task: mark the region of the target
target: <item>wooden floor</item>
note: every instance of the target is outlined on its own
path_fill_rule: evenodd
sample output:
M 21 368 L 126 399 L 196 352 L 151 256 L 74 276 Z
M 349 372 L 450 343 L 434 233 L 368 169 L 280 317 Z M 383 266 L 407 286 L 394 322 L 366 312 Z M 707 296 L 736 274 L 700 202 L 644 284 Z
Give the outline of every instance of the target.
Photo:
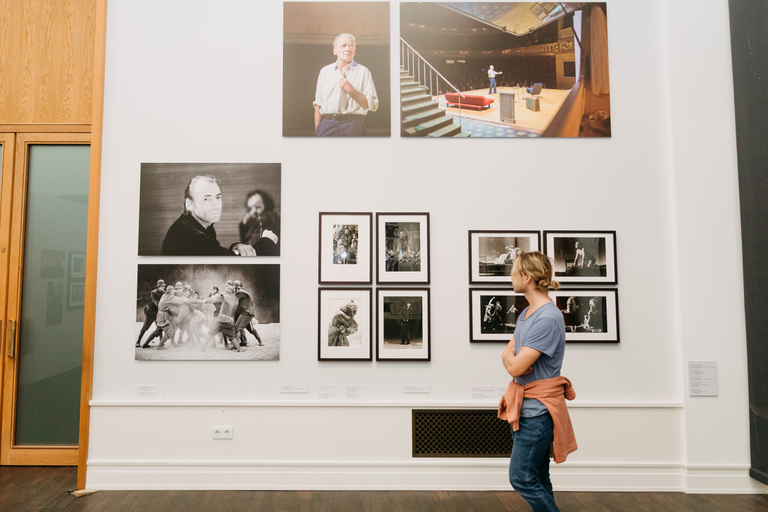
M 333 512 L 530 512 L 530 508 L 515 492 L 375 491 L 101 491 L 85 497 L 75 498 L 66 492 L 74 488 L 76 480 L 76 468 L 40 467 L 0 467 L 0 511 L 28 512 L 47 511 L 158 511 L 167 512 L 184 511 Z M 680 493 L 615 493 L 561 492 L 556 494 L 557 503 L 562 512 L 768 512 L 768 495 L 688 495 Z

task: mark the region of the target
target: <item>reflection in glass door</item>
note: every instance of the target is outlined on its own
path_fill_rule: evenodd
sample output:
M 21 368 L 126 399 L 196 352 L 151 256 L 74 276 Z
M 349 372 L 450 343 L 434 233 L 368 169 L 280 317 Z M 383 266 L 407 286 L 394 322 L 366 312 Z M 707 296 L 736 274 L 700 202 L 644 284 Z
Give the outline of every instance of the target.
M 5 333 L 9 347 L 5 360 L 2 444 L 0 448 L 0 461 L 5 464 L 76 464 L 79 427 L 80 382 L 82 357 L 84 294 L 90 148 L 87 134 L 20 134 L 17 139 L 12 202 L 10 256 L 10 268 L 18 271 L 8 272 L 7 327 Z

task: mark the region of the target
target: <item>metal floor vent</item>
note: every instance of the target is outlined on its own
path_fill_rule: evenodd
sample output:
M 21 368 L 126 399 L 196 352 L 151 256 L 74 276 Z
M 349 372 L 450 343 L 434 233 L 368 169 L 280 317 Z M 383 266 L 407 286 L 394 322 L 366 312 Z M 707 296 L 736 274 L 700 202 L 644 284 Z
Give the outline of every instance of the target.
M 414 410 L 412 412 L 413 434 L 413 457 L 509 457 L 512 446 L 509 424 L 505 421 L 498 419 L 496 410 Z

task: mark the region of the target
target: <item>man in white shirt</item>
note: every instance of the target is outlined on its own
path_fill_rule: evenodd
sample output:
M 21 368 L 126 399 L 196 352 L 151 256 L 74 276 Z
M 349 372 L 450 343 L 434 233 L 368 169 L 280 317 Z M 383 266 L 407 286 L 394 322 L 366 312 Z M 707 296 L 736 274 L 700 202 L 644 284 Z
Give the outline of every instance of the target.
M 494 65 L 489 66 L 488 74 L 490 81 L 490 86 L 488 94 L 497 94 L 497 92 L 495 76 L 503 72 L 498 72 L 494 70 Z
M 367 136 L 363 117 L 370 111 L 374 112 L 378 109 L 379 103 L 371 73 L 366 67 L 354 61 L 356 42 L 354 35 L 343 33 L 336 37 L 333 47 L 333 53 L 337 58 L 336 62 L 322 68 L 318 77 L 314 107 L 315 136 Z

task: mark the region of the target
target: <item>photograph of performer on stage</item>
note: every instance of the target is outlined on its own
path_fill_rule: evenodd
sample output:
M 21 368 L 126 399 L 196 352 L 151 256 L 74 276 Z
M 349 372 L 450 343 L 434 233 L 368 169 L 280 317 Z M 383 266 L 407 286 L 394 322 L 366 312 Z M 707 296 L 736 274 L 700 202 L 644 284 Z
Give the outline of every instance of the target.
M 391 136 L 390 115 L 389 2 L 284 2 L 283 136 L 350 137 Z
M 280 215 L 281 193 L 281 165 L 277 163 L 226 164 L 194 163 L 142 163 L 141 171 L 138 254 L 142 256 L 279 256 L 281 242 Z
M 138 271 L 135 343 L 135 360 L 279 360 L 280 336 L 280 315 L 279 306 L 280 284 L 279 264 L 265 264 L 258 265 L 139 265 Z
M 400 4 L 401 135 L 408 137 L 484 137 L 507 138 L 565 137 L 611 137 L 611 121 L 607 19 L 606 3 L 470 2 L 405 2 Z
M 420 224 L 417 222 L 385 222 L 386 259 L 385 268 L 386 272 L 421 272 L 421 251 Z

